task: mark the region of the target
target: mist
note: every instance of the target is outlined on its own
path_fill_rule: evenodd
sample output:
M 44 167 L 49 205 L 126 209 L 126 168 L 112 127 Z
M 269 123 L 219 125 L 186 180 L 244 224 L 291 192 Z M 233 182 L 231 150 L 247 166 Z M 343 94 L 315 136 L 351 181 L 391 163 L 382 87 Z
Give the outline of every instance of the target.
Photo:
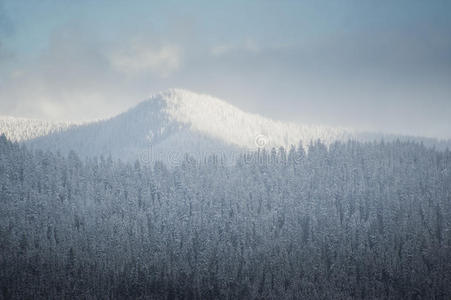
M 365 131 L 377 131 L 451 139 L 449 116 L 451 111 L 451 4 L 445 0 L 426 3 L 422 1 L 380 1 L 376 4 L 368 1 L 331 1 L 324 3 L 310 1 L 274 3 L 270 1 L 230 2 L 226 4 L 215 4 L 199 1 L 186 4 L 173 1 L 149 3 L 137 1 L 133 6 L 118 2 L 22 1 L 3 0 L 0 4 L 0 114 L 51 120 L 85 121 L 110 117 L 122 112 L 160 91 L 170 88 L 181 88 L 216 96 L 244 110 L 275 119 L 300 123 L 347 127 Z

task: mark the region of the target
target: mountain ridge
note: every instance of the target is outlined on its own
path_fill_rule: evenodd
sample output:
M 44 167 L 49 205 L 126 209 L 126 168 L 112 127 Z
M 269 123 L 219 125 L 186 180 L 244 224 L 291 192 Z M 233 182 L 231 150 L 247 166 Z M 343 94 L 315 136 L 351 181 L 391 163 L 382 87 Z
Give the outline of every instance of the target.
M 57 123 L 53 125 L 49 122 L 40 124 L 46 129 L 37 130 L 38 134 L 29 134 L 15 140 L 24 142 L 32 148 L 65 152 L 73 150 L 83 156 L 93 156 L 108 155 L 125 160 L 136 160 L 151 161 L 160 160 L 172 163 L 177 160 L 181 160 L 186 152 L 198 158 L 204 158 L 212 153 L 227 155 L 263 148 L 269 149 L 283 147 L 287 149 L 292 145 L 296 146 L 302 141 L 304 146 L 319 140 L 328 145 L 336 141 L 359 140 L 363 141 L 386 140 L 414 140 L 442 148 L 450 147 L 451 141 L 440 142 L 434 139 L 361 132 L 349 129 L 323 126 L 307 125 L 277 121 L 256 114 L 248 113 L 218 98 L 181 89 L 170 89 L 154 95 L 115 117 L 94 122 L 81 124 Z M 16 131 L 12 130 L 6 137 L 10 138 Z M 0 133 L 5 130 L 9 126 L 1 126 Z M 20 122 L 15 125 L 21 126 Z
M 63 131 L 78 125 L 82 123 L 79 123 L 66 121 L 55 122 L 44 120 L 27 118 L 7 116 L 0 116 L 0 134 L 4 134 L 10 141 L 20 142 L 51 134 L 56 132 Z

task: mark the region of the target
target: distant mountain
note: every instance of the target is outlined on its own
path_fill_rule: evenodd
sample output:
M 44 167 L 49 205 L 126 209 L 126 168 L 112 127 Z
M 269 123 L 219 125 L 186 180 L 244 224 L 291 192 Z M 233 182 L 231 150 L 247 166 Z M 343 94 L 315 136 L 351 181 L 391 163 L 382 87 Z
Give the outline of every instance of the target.
M 396 139 L 421 141 L 426 144 L 442 148 L 451 146 L 450 141 L 440 141 L 432 139 L 358 132 L 350 129 L 295 124 L 276 121 L 254 114 L 247 113 L 219 99 L 210 96 L 177 89 L 173 89 L 157 94 L 127 111 L 110 119 L 79 125 L 31 121 L 27 120 L 12 122 L 7 127 L 7 137 L 20 141 L 27 140 L 27 144 L 34 148 L 56 150 L 64 153 L 73 150 L 83 156 L 110 156 L 127 161 L 138 159 L 147 162 L 161 160 L 170 164 L 180 162 L 186 152 L 200 160 L 214 153 L 233 160 L 233 155 L 240 155 L 244 150 L 267 149 L 282 147 L 288 148 L 292 145 L 298 145 L 301 140 L 304 146 L 319 139 L 325 144 L 352 139 L 371 141 L 380 139 L 391 140 Z
M 51 122 L 42 120 L 34 119 L 18 118 L 7 116 L 0 116 L 0 134 L 4 134 L 9 140 L 19 142 L 33 139 L 41 136 L 45 136 L 51 134 L 63 131 L 76 126 L 76 123 L 66 122 Z
M 174 89 L 157 94 L 128 111 L 110 119 L 74 127 L 29 141 L 30 145 L 37 148 L 51 149 L 66 152 L 72 149 L 83 155 L 109 155 L 126 160 L 139 158 L 145 160 L 179 161 L 186 152 L 196 157 L 206 157 L 212 153 L 228 155 L 232 153 L 240 154 L 244 150 L 254 150 L 258 148 L 287 147 L 298 145 L 300 140 L 306 143 L 319 139 L 327 143 L 337 140 L 342 140 L 354 137 L 353 133 L 349 130 L 320 126 L 307 126 L 290 123 L 279 122 L 253 114 L 247 113 L 221 100 L 210 96 L 177 89 Z

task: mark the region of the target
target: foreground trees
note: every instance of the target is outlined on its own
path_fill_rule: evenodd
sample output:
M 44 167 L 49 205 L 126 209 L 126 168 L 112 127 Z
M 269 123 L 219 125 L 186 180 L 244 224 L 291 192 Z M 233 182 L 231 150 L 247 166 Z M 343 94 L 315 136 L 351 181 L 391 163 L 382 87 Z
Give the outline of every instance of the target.
M 170 169 L 160 163 L 150 166 L 141 163 L 127 164 L 104 158 L 81 160 L 74 152 L 66 157 L 48 152 L 32 152 L 0 137 L 0 298 L 59 298 L 63 297 L 197 299 L 222 298 L 230 299 L 331 298 L 430 298 L 445 299 L 451 296 L 451 153 L 427 148 L 415 143 L 335 143 L 328 148 L 321 143 L 311 144 L 305 152 L 303 148 L 246 153 L 232 166 L 224 165 L 214 156 L 200 163 L 188 157 L 180 166 Z

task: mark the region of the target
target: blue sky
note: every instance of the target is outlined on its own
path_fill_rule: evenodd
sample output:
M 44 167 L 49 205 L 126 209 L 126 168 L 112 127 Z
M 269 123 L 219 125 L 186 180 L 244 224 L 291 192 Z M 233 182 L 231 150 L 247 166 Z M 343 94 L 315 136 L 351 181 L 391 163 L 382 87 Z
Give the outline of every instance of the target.
M 86 120 L 114 115 L 145 99 L 150 94 L 172 87 L 179 87 L 220 97 L 245 110 L 282 120 L 350 127 L 361 129 L 451 138 L 451 1 L 385 1 L 346 0 L 313 1 L 96 1 L 0 0 L 0 114 L 51 119 Z

